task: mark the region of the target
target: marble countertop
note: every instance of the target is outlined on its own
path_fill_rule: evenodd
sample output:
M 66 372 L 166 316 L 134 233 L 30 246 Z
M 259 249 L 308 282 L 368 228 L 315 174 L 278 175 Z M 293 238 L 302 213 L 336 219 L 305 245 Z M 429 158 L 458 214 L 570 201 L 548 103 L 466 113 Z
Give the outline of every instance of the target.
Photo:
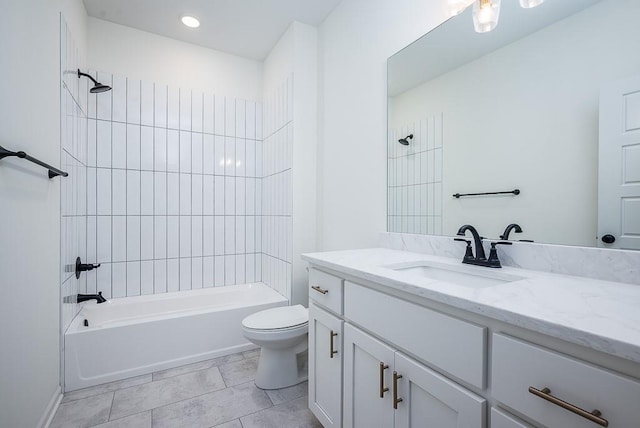
M 508 267 L 497 269 L 464 265 L 456 259 L 382 248 L 302 254 L 302 258 L 314 265 L 327 268 L 398 290 L 455 307 L 633 361 L 640 362 L 640 286 Z M 420 262 L 436 263 L 444 267 L 450 266 L 470 272 L 482 273 L 489 270 L 503 276 L 512 275 L 523 279 L 496 285 L 475 288 L 418 276 L 414 274 L 390 269 L 386 266 Z

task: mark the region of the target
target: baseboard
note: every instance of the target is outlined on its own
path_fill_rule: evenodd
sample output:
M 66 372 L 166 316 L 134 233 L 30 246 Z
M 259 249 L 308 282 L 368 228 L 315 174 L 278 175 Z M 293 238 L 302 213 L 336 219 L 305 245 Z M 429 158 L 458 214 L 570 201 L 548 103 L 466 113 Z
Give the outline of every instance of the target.
M 61 386 L 58 386 L 55 391 L 48 405 L 37 426 L 40 428 L 48 428 L 58 408 L 63 397 Z

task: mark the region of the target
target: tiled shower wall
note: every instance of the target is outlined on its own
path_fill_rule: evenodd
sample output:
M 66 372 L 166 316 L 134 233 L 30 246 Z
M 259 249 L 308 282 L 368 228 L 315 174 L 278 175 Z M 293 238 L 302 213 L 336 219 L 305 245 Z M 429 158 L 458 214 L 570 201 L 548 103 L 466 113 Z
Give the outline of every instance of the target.
M 86 241 L 86 227 L 87 223 L 86 208 L 87 148 L 87 120 L 86 109 L 88 89 L 86 79 L 78 79 L 77 72 L 80 63 L 79 54 L 65 21 L 61 17 L 60 38 L 61 56 L 60 60 L 61 74 L 60 90 L 61 112 L 61 151 L 60 164 L 62 170 L 68 172 L 68 177 L 58 177 L 54 180 L 60 180 L 61 192 L 61 244 L 60 271 L 61 297 L 63 301 L 61 305 L 61 328 L 63 333 L 79 309 L 73 297 L 77 294 L 86 292 L 87 284 L 85 275 L 78 280 L 74 276 L 75 259 L 78 255 L 85 261 L 87 252 Z
M 262 280 L 261 240 L 262 236 L 262 106 L 258 103 L 97 72 L 97 80 L 113 87 L 112 91 L 94 96 L 88 106 L 87 207 L 87 259 L 103 265 L 87 275 L 88 292 L 102 291 L 106 297 L 122 297 L 252 282 Z
M 389 130 L 388 161 L 388 232 L 396 232 L 440 235 L 442 231 L 442 156 L 443 148 L 442 115 L 438 114 L 410 124 Z M 409 146 L 401 145 L 398 140 L 412 134 Z
M 293 129 L 294 126 L 293 103 L 294 79 L 292 74 L 264 99 L 264 120 L 263 181 L 263 216 L 262 235 L 263 253 L 262 257 L 263 273 L 263 282 L 287 297 L 291 298 L 292 268 L 292 183 Z

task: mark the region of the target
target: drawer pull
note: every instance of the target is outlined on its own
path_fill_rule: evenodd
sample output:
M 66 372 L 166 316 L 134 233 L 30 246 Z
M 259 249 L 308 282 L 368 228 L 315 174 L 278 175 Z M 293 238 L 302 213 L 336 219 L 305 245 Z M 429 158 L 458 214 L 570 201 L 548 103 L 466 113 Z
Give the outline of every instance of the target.
M 384 370 L 388 369 L 390 367 L 382 362 L 380 362 L 380 369 L 379 373 L 380 383 L 379 397 L 384 399 L 384 393 L 390 390 L 389 389 L 389 388 L 384 386 Z
M 600 416 L 603 414 L 598 410 L 593 410 L 592 413 L 551 395 L 550 389 L 546 387 L 540 390 L 530 386 L 529 391 L 530 393 L 565 409 L 572 412 L 597 424 L 604 427 L 608 427 L 608 421 Z
M 397 410 L 398 408 L 398 404 L 404 400 L 402 398 L 398 398 L 398 379 L 402 378 L 402 375 L 399 375 L 396 370 L 393 373 L 393 408 Z
M 320 286 L 316 285 L 317 286 L 312 286 L 311 288 L 316 291 L 324 295 L 326 295 L 329 291 L 330 290 L 322 289 Z
M 330 358 L 334 358 L 334 355 L 338 353 L 338 351 L 336 350 L 334 350 L 334 342 L 333 338 L 337 336 L 339 334 L 331 330 L 330 333 Z

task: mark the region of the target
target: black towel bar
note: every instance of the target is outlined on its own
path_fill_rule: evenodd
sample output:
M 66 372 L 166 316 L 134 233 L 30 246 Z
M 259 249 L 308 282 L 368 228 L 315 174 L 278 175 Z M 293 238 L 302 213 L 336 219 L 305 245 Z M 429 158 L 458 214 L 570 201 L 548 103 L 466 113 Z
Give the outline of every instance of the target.
M 458 193 L 451 195 L 455 198 L 458 198 L 468 196 L 481 196 L 490 195 L 509 194 L 518 195 L 521 193 L 519 189 L 515 189 L 511 191 L 494 192 L 476 193 L 472 193 L 462 194 Z
M 0 147 L 0 159 L 7 157 L 12 157 L 12 156 L 20 158 L 25 159 L 33 163 L 48 169 L 48 175 L 50 179 L 59 176 L 67 177 L 68 173 L 56 168 L 30 156 L 23 151 L 13 152 L 8 150 L 1 146 Z

